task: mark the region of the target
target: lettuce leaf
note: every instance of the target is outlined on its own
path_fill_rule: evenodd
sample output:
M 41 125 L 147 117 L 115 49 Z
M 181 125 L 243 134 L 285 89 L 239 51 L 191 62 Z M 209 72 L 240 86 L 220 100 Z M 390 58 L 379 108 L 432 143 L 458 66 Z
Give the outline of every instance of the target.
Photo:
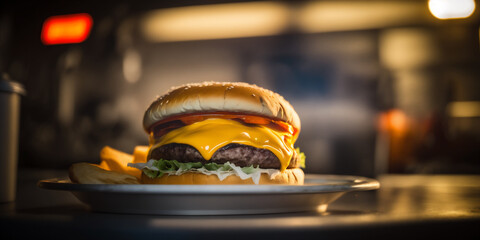
M 222 180 L 231 175 L 239 176 L 242 180 L 252 178 L 255 184 L 258 184 L 262 173 L 267 173 L 272 180 L 280 171 L 276 169 L 262 169 L 257 166 L 241 167 L 235 165 L 229 162 L 223 164 L 213 163 L 202 164 L 201 162 L 196 162 L 182 163 L 175 160 L 166 160 L 162 159 L 158 160 L 151 159 L 146 163 L 128 163 L 128 167 L 133 167 L 142 170 L 147 177 L 155 178 L 163 176 L 164 174 L 175 175 L 180 175 L 187 172 L 197 172 L 209 175 L 217 175 L 221 181 Z
M 299 147 L 298 147 L 296 148 L 295 149 L 296 153 L 297 151 L 297 155 L 299 159 L 299 161 L 301 168 L 305 168 L 306 166 L 305 164 L 306 158 L 305 154 L 302 152 L 301 152 Z

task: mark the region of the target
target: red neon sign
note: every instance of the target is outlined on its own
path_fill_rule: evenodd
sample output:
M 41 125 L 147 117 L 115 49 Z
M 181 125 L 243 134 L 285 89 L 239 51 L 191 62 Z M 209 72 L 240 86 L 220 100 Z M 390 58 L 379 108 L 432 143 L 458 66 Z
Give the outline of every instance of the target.
M 62 15 L 49 17 L 45 21 L 42 28 L 41 37 L 42 42 L 46 45 L 63 44 L 80 43 L 86 40 L 90 33 L 91 28 L 93 24 L 93 19 L 89 14 L 85 13 L 79 13 L 81 14 Z

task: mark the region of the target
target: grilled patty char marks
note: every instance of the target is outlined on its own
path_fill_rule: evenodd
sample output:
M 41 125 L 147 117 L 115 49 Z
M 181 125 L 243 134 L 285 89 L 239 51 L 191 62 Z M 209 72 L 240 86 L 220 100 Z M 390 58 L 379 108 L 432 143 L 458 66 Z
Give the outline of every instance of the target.
M 221 163 L 231 162 L 240 167 L 257 166 L 261 168 L 267 168 L 280 169 L 281 165 L 279 159 L 270 151 L 266 149 L 261 149 L 246 145 L 233 143 L 223 147 L 213 154 L 212 158 L 207 162 L 198 151 L 191 145 L 172 143 L 164 145 L 153 150 L 151 154 L 151 158 L 156 159 L 176 160 L 180 162 L 201 162 L 205 164 L 210 162 Z M 297 168 L 299 165 L 296 152 L 294 150 L 294 154 L 289 164 L 288 168 Z

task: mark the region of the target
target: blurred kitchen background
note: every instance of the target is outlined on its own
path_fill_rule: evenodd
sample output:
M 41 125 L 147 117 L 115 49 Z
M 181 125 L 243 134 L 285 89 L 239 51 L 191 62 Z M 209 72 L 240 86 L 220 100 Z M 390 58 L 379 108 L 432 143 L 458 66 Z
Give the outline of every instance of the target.
M 19 165 L 24 168 L 67 168 L 71 163 L 83 161 L 99 163 L 99 150 L 106 145 L 131 153 L 135 145 L 149 144 L 142 126 L 143 113 L 153 99 L 175 85 L 205 81 L 244 81 L 277 91 L 290 101 L 301 117 L 302 130 L 296 144 L 307 156 L 307 173 L 342 174 L 373 176 L 384 173 L 441 173 L 480 174 L 480 22 L 478 2 L 472 0 L 296 1 L 86 1 L 16 1 L 0 3 L 0 72 L 25 86 L 28 95 L 22 98 L 19 149 Z

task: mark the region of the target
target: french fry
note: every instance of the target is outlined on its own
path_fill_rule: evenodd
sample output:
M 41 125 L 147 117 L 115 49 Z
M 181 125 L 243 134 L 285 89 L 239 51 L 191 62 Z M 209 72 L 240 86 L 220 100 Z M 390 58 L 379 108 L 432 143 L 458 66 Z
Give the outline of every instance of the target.
M 127 166 L 128 163 L 134 162 L 134 155 L 129 154 L 115 149 L 108 146 L 105 146 L 100 153 L 101 162 L 99 167 L 105 170 L 108 170 L 120 173 L 128 174 L 140 178 L 141 176 L 141 170 Z
M 128 174 L 111 171 L 106 170 L 101 168 L 97 165 L 92 164 L 88 163 L 74 163 L 69 169 L 69 176 L 72 182 L 76 183 L 85 184 L 140 184 L 137 178 L 133 176 Z
M 143 146 L 139 145 L 134 148 L 133 158 L 133 163 L 142 163 L 147 162 L 147 157 L 149 149 L 149 146 Z

